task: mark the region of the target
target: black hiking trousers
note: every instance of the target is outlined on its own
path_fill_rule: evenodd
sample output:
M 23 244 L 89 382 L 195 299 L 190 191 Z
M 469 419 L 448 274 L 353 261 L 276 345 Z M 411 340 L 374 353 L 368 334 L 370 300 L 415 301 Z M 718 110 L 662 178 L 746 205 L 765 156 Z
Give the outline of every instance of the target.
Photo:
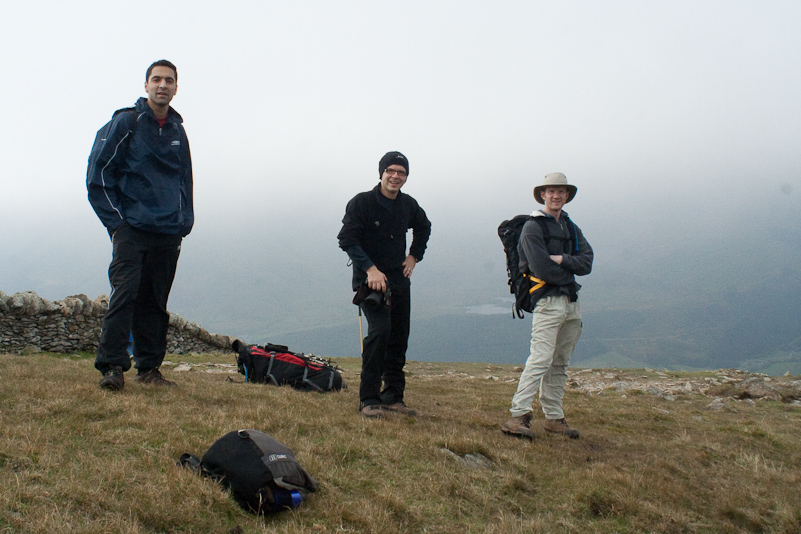
M 127 351 L 129 335 L 133 334 L 133 359 L 137 369 L 146 370 L 160 366 L 165 356 L 169 321 L 167 302 L 174 278 L 181 245 L 181 237 L 177 235 L 160 234 L 142 231 L 125 224 L 112 235 L 113 255 L 109 270 L 109 278 L 112 290 L 108 309 L 103 321 L 100 344 L 98 349 L 95 366 L 102 374 L 111 366 L 120 366 L 125 372 L 131 368 L 130 356 Z
M 379 404 L 387 405 L 404 401 L 405 377 L 404 371 L 410 326 L 410 287 L 399 289 L 392 289 L 390 306 L 379 305 L 371 306 L 360 305 L 368 322 L 368 333 L 364 339 L 360 391 L 360 406 Z

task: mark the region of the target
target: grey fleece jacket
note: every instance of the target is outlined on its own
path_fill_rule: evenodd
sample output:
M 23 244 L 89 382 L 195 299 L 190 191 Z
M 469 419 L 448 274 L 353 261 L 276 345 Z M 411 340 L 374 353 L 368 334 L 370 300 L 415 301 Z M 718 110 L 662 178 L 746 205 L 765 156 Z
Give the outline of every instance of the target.
M 573 302 L 577 299 L 577 292 L 581 286 L 575 281 L 575 276 L 587 275 L 592 271 L 593 251 L 579 227 L 574 225 L 576 241 L 570 242 L 568 224 L 573 224 L 563 210 L 559 221 L 540 210 L 532 212 L 532 217 L 545 217 L 551 238 L 546 245 L 541 227 L 536 221 L 530 220 L 524 225 L 518 246 L 520 272 L 527 272 L 547 283 L 552 288 L 545 295 L 567 294 Z M 563 255 L 562 263 L 558 264 L 550 259 L 550 255 Z

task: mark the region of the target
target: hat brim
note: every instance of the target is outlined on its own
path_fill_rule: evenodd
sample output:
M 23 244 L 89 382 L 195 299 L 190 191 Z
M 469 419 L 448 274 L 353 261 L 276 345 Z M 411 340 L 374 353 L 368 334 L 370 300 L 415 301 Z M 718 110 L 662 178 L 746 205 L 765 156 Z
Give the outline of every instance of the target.
M 533 191 L 533 195 L 536 201 L 541 204 L 545 204 L 543 200 L 540 193 L 548 187 L 565 187 L 568 191 L 568 198 L 565 202 L 565 204 L 571 202 L 576 195 L 577 191 L 577 187 L 573 185 L 565 184 L 553 185 L 544 185 L 536 186 Z

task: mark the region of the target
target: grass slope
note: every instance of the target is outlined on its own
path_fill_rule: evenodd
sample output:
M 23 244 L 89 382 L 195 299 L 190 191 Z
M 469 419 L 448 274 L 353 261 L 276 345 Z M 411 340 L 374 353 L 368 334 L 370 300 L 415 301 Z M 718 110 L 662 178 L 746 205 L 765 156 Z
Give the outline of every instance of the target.
M 415 418 L 391 417 L 379 422 L 358 416 L 358 359 L 340 361 L 350 388 L 337 394 L 307 394 L 284 388 L 226 381 L 226 373 L 164 371 L 180 385 L 168 390 L 135 385 L 129 372 L 127 388 L 118 395 L 99 390 L 91 357 L 42 355 L 0 355 L 0 533 L 191 533 L 412 532 L 447 533 L 485 532 L 700 533 L 801 532 L 801 451 L 798 446 L 801 409 L 776 402 L 738 403 L 727 399 L 725 410 L 708 409 L 710 399 L 699 395 L 680 397 L 675 402 L 630 391 L 624 397 L 609 390 L 601 396 L 566 392 L 565 405 L 569 422 L 583 432 L 579 441 L 543 434 L 540 419 L 532 425 L 539 438 L 530 444 L 499 433 L 520 371 L 511 366 L 410 362 L 406 401 L 422 413 Z M 259 519 L 244 512 L 215 484 L 174 466 L 183 452 L 203 453 L 216 438 L 237 428 L 259 428 L 293 448 L 300 463 L 318 480 L 321 488 L 294 511 Z M 232 362 L 231 356 L 177 356 L 187 362 Z M 489 465 L 473 465 L 462 458 L 481 453 Z

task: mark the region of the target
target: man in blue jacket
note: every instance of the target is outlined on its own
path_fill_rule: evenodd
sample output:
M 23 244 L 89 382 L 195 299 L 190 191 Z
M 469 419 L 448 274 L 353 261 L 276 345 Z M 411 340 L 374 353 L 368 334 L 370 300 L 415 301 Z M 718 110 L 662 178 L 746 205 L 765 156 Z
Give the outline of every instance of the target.
M 134 107 L 119 110 L 108 124 L 99 131 L 90 155 L 87 173 L 88 200 L 111 236 L 113 253 L 108 275 L 112 289 L 108 310 L 104 318 L 95 366 L 103 375 L 99 387 L 112 391 L 123 390 L 124 374 L 132 366 L 127 349 L 130 333 L 133 337 L 133 357 L 138 373 L 136 379 L 139 383 L 173 387 L 175 383 L 167 380 L 158 371 L 166 352 L 169 317 L 167 302 L 174 277 L 183 237 L 189 234 L 194 223 L 192 170 L 189 146 L 180 115 L 169 105 L 177 90 L 177 68 L 169 61 L 161 60 L 152 64 L 146 72 L 145 89 L 148 98 L 139 98 Z
M 422 260 L 430 234 L 431 225 L 425 213 L 414 198 L 400 191 L 408 178 L 409 162 L 401 152 L 389 152 L 382 157 L 379 163 L 380 182 L 371 190 L 356 195 L 347 205 L 342 228 L 338 235 L 339 245 L 349 256 L 353 264 L 352 288 L 367 299 L 356 299 L 368 320 L 368 334 L 364 340 L 360 392 L 360 413 L 367 418 L 382 418 L 382 409 L 411 416 L 416 413 L 404 403 L 405 379 L 404 370 L 410 323 L 410 279 L 417 263 Z M 414 234 L 408 255 L 406 251 L 406 233 L 411 228 Z
M 531 214 L 533 218 L 540 218 L 543 224 L 531 219 L 523 226 L 518 247 L 520 271 L 531 275 L 545 282 L 546 291 L 533 308 L 530 354 L 520 378 L 517 391 L 512 400 L 511 417 L 502 427 L 502 432 L 512 436 L 533 440 L 534 434 L 530 427 L 534 396 L 539 392 L 540 404 L 545 417 L 544 431 L 578 439 L 580 433 L 566 422 L 562 408 L 562 402 L 570 358 L 582 330 L 582 319 L 578 299 L 579 286 L 574 277 L 589 274 L 592 267 L 593 251 L 580 229 L 569 218 L 562 208 L 576 196 L 577 187 L 569 184 L 563 173 L 553 173 L 545 176 L 543 184 L 534 188 L 534 199 L 545 206 Z

